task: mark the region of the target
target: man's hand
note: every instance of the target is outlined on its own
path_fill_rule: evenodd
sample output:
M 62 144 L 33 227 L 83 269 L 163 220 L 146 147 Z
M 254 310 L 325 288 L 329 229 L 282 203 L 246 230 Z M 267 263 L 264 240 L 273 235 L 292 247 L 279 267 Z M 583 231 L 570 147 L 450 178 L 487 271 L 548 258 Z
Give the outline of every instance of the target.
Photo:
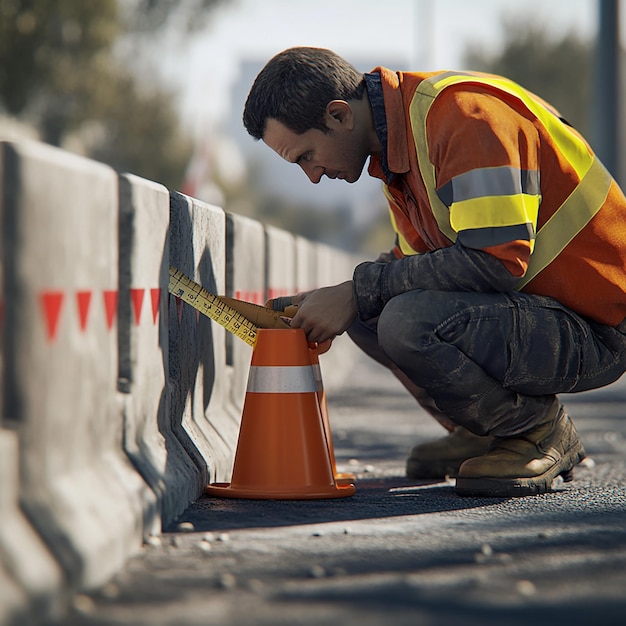
M 321 343 L 343 333 L 351 324 L 357 315 L 357 311 L 352 292 L 352 280 L 340 284 L 298 294 L 292 298 L 292 303 L 298 305 L 298 310 L 291 322 L 291 328 L 303 328 L 308 341 Z

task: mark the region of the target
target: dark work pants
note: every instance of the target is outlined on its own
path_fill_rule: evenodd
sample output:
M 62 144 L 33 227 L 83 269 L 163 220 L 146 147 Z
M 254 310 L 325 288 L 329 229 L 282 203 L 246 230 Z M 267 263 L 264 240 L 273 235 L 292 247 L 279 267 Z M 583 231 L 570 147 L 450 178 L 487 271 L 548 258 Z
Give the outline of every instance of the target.
M 592 322 L 576 314 L 551 298 L 520 293 L 483 293 L 413 290 L 392 298 L 387 304 L 379 317 L 366 323 L 357 320 L 348 330 L 350 337 L 370 356 L 388 367 L 396 366 L 417 386 L 423 389 L 451 421 L 479 435 L 512 436 L 528 430 L 545 419 L 558 393 L 583 391 L 604 386 L 618 379 L 626 369 L 626 336 L 614 328 Z

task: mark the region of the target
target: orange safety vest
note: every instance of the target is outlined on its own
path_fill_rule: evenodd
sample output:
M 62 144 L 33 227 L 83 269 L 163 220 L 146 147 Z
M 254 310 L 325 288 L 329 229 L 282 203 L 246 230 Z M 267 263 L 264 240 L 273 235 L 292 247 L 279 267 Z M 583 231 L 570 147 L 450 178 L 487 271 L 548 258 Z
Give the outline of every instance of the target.
M 626 316 L 626 198 L 610 175 L 581 136 L 561 119 L 553 108 L 515 83 L 501 77 L 476 73 L 442 72 L 429 74 L 393 73 L 383 68 L 377 68 L 381 73 L 390 140 L 388 144 L 390 169 L 405 175 L 406 181 L 383 186 L 389 201 L 391 218 L 403 254 L 415 254 L 451 245 L 458 239 L 495 240 L 500 245 L 472 245 L 502 258 L 506 265 L 506 255 L 519 255 L 518 267 L 507 265 L 520 279 L 516 288 L 525 292 L 551 296 L 581 314 L 610 325 L 618 325 Z M 464 91 L 489 95 L 508 105 L 514 117 L 502 121 L 503 132 L 510 130 L 515 119 L 530 120 L 537 130 L 539 147 L 529 147 L 528 162 L 537 161 L 523 168 L 498 161 L 495 167 L 472 161 L 472 146 L 464 144 L 463 169 L 447 180 L 445 171 L 446 138 L 440 139 L 435 120 L 441 120 L 452 101 L 441 94 Z M 402 154 L 393 130 L 400 120 L 398 107 L 403 110 L 408 156 Z M 506 243 L 505 229 L 512 233 L 528 233 L 519 241 Z M 499 121 L 490 119 L 488 113 L 484 115 L 495 136 L 500 132 Z M 552 166 L 546 172 L 544 162 L 549 153 Z M 370 163 L 370 174 L 377 175 L 376 164 Z M 408 194 L 414 197 L 408 204 L 402 197 Z M 446 188 L 455 189 L 448 198 Z

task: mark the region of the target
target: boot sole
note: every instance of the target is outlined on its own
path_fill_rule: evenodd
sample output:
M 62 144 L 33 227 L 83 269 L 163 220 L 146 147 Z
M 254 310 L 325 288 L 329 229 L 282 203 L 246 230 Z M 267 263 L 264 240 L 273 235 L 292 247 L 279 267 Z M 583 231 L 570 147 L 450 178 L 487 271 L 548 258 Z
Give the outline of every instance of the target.
M 560 474 L 565 482 L 573 480 L 573 468 L 585 458 L 585 452 L 579 441 L 575 446 L 570 449 L 555 466 L 540 476 L 525 478 L 508 478 L 504 479 L 490 478 L 456 478 L 455 494 L 464 497 L 521 497 L 546 493 L 551 489 L 553 480 Z

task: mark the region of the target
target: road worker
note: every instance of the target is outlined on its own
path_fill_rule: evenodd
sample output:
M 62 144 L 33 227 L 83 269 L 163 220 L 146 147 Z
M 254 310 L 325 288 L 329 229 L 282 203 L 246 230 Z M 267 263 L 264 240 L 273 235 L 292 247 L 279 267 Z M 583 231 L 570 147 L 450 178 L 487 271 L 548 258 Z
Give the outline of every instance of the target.
M 618 379 L 626 369 L 626 197 L 581 135 L 549 104 L 504 77 L 466 72 L 395 72 L 381 66 L 364 75 L 331 50 L 297 46 L 273 56 L 254 81 L 242 116 L 247 131 L 286 160 L 299 166 L 314 184 L 324 176 L 354 183 L 368 164 L 369 175 L 381 179 L 396 237 L 394 248 L 377 259 L 357 265 L 350 281 L 296 295 L 290 300 L 299 307 L 291 326 L 303 329 L 310 341 L 324 342 L 346 331 L 367 354 L 392 370 L 421 405 L 449 431 L 443 439 L 414 446 L 407 460 L 407 476 L 414 478 L 454 475 L 459 496 L 516 497 L 547 492 L 558 475 L 569 481 L 585 453 L 578 435 L 557 394 L 600 388 Z

